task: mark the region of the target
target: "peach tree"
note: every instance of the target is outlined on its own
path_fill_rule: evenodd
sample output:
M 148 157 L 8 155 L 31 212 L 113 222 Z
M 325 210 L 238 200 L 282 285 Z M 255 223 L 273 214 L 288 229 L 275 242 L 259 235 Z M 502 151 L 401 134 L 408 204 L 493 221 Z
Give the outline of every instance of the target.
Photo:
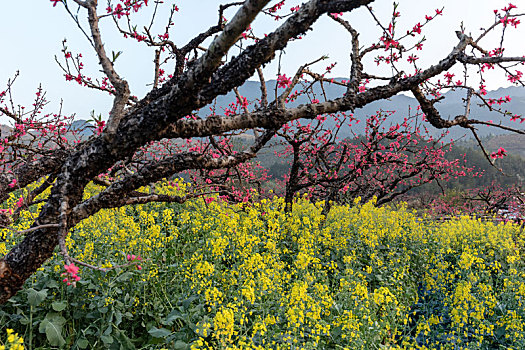
M 31 107 L 23 108 L 13 102 L 14 77 L 0 93 L 0 113 L 10 120 L 10 128 L 2 129 L 0 141 L 0 200 L 3 204 L 0 224 L 7 228 L 21 210 L 37 204 L 37 196 L 50 187 L 51 191 L 30 229 L 20 233 L 25 235 L 0 261 L 0 303 L 4 303 L 20 289 L 28 278 L 59 248 L 72 279 L 76 278 L 75 264 L 83 264 L 68 254 L 65 243 L 68 232 L 84 219 L 103 209 L 156 201 L 179 202 L 187 199 L 138 190 L 145 186 L 186 171 L 206 172 L 233 169 L 251 160 L 277 135 L 293 122 L 329 118 L 339 113 L 349 113 L 372 103 L 405 93 L 415 96 L 427 124 L 437 129 L 462 128 L 478 139 L 477 127 L 490 127 L 523 133 L 514 123 L 524 121 L 520 115 L 513 114 L 504 108 L 510 97 L 487 98 L 485 71 L 496 69 L 512 83 L 522 85 L 522 73 L 518 68 L 525 60 L 524 56 L 505 56 L 503 36 L 521 24 L 513 4 L 494 10 L 494 20 L 473 34 L 461 28 L 456 32 L 446 30 L 443 35 L 457 36 L 456 43 L 429 65 L 421 66 L 417 63 L 427 44 L 423 35 L 427 24 L 443 14 L 442 8 L 418 20 L 411 19 L 410 30 L 399 30 L 400 15 L 396 4 L 389 19 L 378 18 L 372 7 L 382 2 L 371 0 L 310 0 L 300 4 L 287 1 L 249 0 L 220 4 L 218 20 L 183 45 L 175 44 L 172 18 L 179 10 L 177 6 L 144 0 L 111 0 L 103 4 L 96 0 L 51 0 L 50 4 L 74 20 L 89 42 L 93 52 L 75 53 L 64 43 L 61 58 L 57 60 L 67 81 L 113 95 L 112 107 L 105 118 L 94 119 L 95 127 L 90 137 L 83 137 L 82 128 L 74 127 L 73 118 L 59 111 L 46 112 L 46 91 L 38 89 Z M 307 38 L 314 25 L 322 16 L 334 21 L 348 34 L 350 72 L 343 83 L 345 92 L 333 99 L 324 95 L 315 101 L 294 105 L 287 103 L 294 97 L 296 85 L 308 77 L 309 84 L 325 85 L 334 82 L 329 71 L 314 72 L 318 61 L 306 63 L 293 72 L 277 72 L 277 86 L 270 95 L 263 67 L 278 58 L 291 41 Z M 105 42 L 101 22 L 108 22 L 119 35 L 149 47 L 154 61 L 151 89 L 145 96 L 135 97 L 129 83 L 117 70 L 115 64 L 118 53 L 109 54 L 111 43 Z M 369 17 L 369 29 L 380 33 L 375 41 L 363 43 L 358 32 L 344 16 L 353 12 Z M 436 104 L 450 88 L 462 91 L 456 116 L 448 119 L 440 114 Z M 217 97 L 233 91 L 237 96 L 237 107 L 203 116 L 196 112 L 211 105 Z M 261 81 L 261 97 L 255 101 L 246 101 L 237 89 L 254 75 Z M 505 123 L 484 121 L 471 113 L 471 103 L 479 103 L 507 119 Z M 251 26 L 258 16 L 269 16 L 275 19 L 274 28 L 260 36 Z M 37 181 L 41 184 L 29 194 L 20 198 L 13 207 L 6 207 L 9 195 Z M 83 57 L 92 54 L 98 59 L 100 72 L 92 76 L 87 73 Z M 238 150 L 229 146 L 240 133 L 253 135 L 250 144 Z M 92 181 L 104 187 L 101 192 L 89 198 L 83 196 L 86 186 Z M 155 32 L 150 24 L 156 22 L 162 12 L 168 19 L 161 31 Z M 353 186 L 359 167 L 348 169 L 348 182 L 338 187 Z M 495 32 L 502 37 L 496 44 L 486 38 Z M 457 66 L 465 72 L 455 77 Z M 421 168 L 431 160 L 422 158 Z M 151 15 L 147 20 L 137 14 Z M 502 149 L 495 157 L 505 156 Z M 400 134 L 402 143 L 408 134 Z

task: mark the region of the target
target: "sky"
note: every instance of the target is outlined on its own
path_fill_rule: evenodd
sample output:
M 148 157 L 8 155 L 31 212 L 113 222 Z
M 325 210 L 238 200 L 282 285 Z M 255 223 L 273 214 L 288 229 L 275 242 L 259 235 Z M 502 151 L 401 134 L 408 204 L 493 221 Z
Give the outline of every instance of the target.
M 61 102 L 64 114 L 75 113 L 78 119 L 88 119 L 92 110 L 106 119 L 112 102 L 111 96 L 105 93 L 84 88 L 73 82 L 66 82 L 63 72 L 55 61 L 55 56 L 61 58 L 62 40 L 67 39 L 68 50 L 74 54 L 80 52 L 83 56 L 86 74 L 95 77 L 102 77 L 95 53 L 81 32 L 60 3 L 53 7 L 53 2 L 45 0 L 21 0 L 6 2 L 0 14 L 0 26 L 2 54 L 0 60 L 0 91 L 4 90 L 7 82 L 18 70 L 19 76 L 13 88 L 14 103 L 30 106 L 40 83 L 50 102 L 45 112 L 57 112 Z M 417 52 L 419 66 L 424 68 L 446 56 L 458 41 L 455 33 L 463 22 L 466 32 L 476 37 L 481 27 L 489 27 L 494 21 L 493 9 L 500 9 L 508 5 L 508 0 L 401 0 L 398 9 L 400 15 L 398 29 L 400 33 L 412 28 L 417 22 L 423 23 L 425 15 L 434 15 L 435 9 L 444 7 L 443 16 L 439 16 L 422 30 L 426 38 L 425 50 Z M 324 55 L 329 55 L 328 59 L 311 68 L 320 72 L 331 63 L 337 63 L 332 72 L 334 77 L 348 77 L 350 44 L 348 33 L 338 24 L 325 16 L 318 20 L 304 38 L 290 43 L 281 59 L 281 72 L 291 76 L 303 63 L 313 61 Z M 109 19 L 101 20 L 101 31 L 107 53 L 123 51 L 116 63 L 116 71 L 129 82 L 133 95 L 141 97 L 150 90 L 153 77 L 154 50 L 132 40 L 124 40 Z M 165 0 L 165 5 L 158 13 L 157 29 L 160 35 L 167 21 L 167 14 L 172 3 L 178 5 L 179 11 L 174 17 L 170 37 L 176 44 L 182 45 L 199 33 L 217 23 L 217 11 L 220 4 L 228 1 L 208 0 Z M 380 36 L 380 30 L 372 21 L 371 15 L 363 8 L 343 16 L 360 32 L 361 43 L 367 47 Z M 522 43 L 525 36 L 525 22 L 516 29 L 509 30 L 505 40 L 506 55 L 525 55 L 525 47 Z M 256 34 L 261 36 L 276 29 L 280 23 L 261 14 L 252 25 Z M 376 0 L 372 6 L 377 17 L 384 23 L 388 24 L 393 8 L 392 1 Z M 509 85 L 504 75 L 487 75 L 488 88 L 492 90 Z M 277 60 L 265 66 L 266 79 L 275 79 L 278 72 Z M 495 35 L 484 39 L 485 48 L 492 49 L 499 45 L 499 28 Z M 147 10 L 137 20 L 140 28 L 148 23 L 153 6 L 151 0 Z M 384 71 L 374 71 L 376 64 L 369 60 L 364 63 L 372 72 L 389 73 Z M 302 1 L 288 0 L 283 7 L 288 10 Z M 228 18 L 232 17 L 236 10 L 232 7 L 225 13 Z M 100 1 L 99 13 L 105 12 L 106 2 Z M 80 9 L 78 14 L 83 20 L 86 12 Z M 520 0 L 514 0 L 520 11 Z M 76 10 L 73 1 L 69 0 L 70 6 Z M 0 116 L 0 123 L 5 123 L 6 119 Z

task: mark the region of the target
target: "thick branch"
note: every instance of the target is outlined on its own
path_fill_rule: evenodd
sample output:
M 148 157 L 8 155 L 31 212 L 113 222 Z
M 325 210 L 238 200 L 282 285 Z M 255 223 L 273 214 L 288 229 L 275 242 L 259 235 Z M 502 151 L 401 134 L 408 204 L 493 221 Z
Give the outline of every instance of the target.
M 124 109 L 130 96 L 130 91 L 127 81 L 121 78 L 114 69 L 113 64 L 106 54 L 99 29 L 98 20 L 98 16 L 96 12 L 97 2 L 93 1 L 87 6 L 88 14 L 88 21 L 90 26 L 91 32 L 99 62 L 104 72 L 114 87 L 116 91 L 115 97 L 112 109 L 110 112 L 110 118 L 107 125 L 106 134 L 110 135 L 114 134 L 118 125 L 123 117 Z
M 17 167 L 12 173 L 6 172 L 0 175 L 0 202 L 6 201 L 10 193 L 19 188 L 22 188 L 39 179 L 55 171 L 61 167 L 69 153 L 66 151 L 58 149 L 49 153 L 41 158 Z M 16 186 L 11 187 L 9 186 L 13 181 L 16 180 Z
M 208 100 L 214 96 L 225 94 L 233 88 L 240 85 L 255 73 L 255 70 L 262 65 L 272 60 L 276 51 L 284 49 L 291 39 L 307 32 L 322 14 L 336 12 L 351 11 L 362 6 L 373 2 L 373 0 L 353 0 L 339 1 L 311 0 L 305 4 L 292 16 L 288 19 L 275 31 L 248 48 L 215 74 L 209 85 L 200 94 L 201 99 Z
M 271 138 L 275 133 L 275 131 L 268 131 L 260 136 L 255 143 L 247 150 L 234 155 L 228 155 L 218 158 L 214 158 L 210 156 L 194 152 L 190 153 L 178 154 L 158 161 L 151 162 L 145 165 L 135 173 L 131 174 L 116 182 L 99 194 L 85 201 L 77 206 L 73 211 L 72 221 L 76 223 L 92 215 L 102 208 L 109 208 L 114 206 L 114 202 L 122 198 L 129 197 L 129 194 L 137 188 L 162 179 L 182 171 L 192 169 L 216 169 L 230 167 L 237 165 L 255 157 L 257 153 Z
M 343 19 L 330 14 L 329 16 L 335 21 L 342 25 L 350 34 L 352 38 L 351 64 L 350 80 L 348 84 L 348 93 L 353 93 L 355 94 L 358 90 L 359 83 L 361 79 L 363 69 L 363 65 L 361 61 L 359 46 L 359 35 L 357 31 L 353 28 L 349 22 Z
M 506 57 L 502 56 L 484 57 L 476 57 L 464 55 L 458 55 L 458 61 L 462 63 L 469 64 L 493 64 L 509 62 L 525 62 L 525 57 L 521 56 L 522 57 Z

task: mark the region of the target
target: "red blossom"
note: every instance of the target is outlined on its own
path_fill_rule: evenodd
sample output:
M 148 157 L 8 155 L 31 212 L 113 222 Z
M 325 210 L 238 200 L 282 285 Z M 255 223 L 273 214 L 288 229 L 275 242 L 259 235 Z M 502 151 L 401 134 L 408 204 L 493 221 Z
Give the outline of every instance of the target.
M 281 9 L 284 4 L 286 0 L 282 0 L 282 1 L 278 3 L 273 6 L 268 10 L 270 13 L 274 13 Z
M 493 152 L 491 155 L 491 156 L 493 159 L 502 158 L 506 156 L 506 150 L 502 147 L 500 147 L 497 152 Z
M 517 8 L 517 6 L 516 6 L 511 3 L 509 3 L 508 6 L 503 8 L 502 10 L 503 12 L 507 12 L 511 10 L 512 9 Z
M 8 187 L 13 188 L 16 186 L 17 182 L 16 178 L 14 179 L 13 179 L 9 185 L 8 186 Z
M 447 80 L 447 84 L 451 84 L 452 80 L 454 76 L 454 74 L 449 72 L 446 72 L 448 73 L 444 73 L 446 74 L 444 75 Z
M 516 70 L 516 72 L 513 76 L 513 74 L 509 74 L 508 76 L 508 80 L 513 83 L 516 83 L 520 81 L 522 77 L 523 73 L 520 71 Z
M 66 272 L 61 274 L 61 275 L 66 277 L 63 280 L 64 284 L 65 282 L 68 286 L 71 285 L 76 286 L 76 282 L 80 280 L 81 279 L 77 274 L 79 270 L 79 268 L 72 263 L 68 265 L 64 265 Z
M 397 48 L 399 46 L 399 42 L 389 37 L 386 38 L 382 36 L 380 40 L 384 42 L 383 43 L 385 46 L 385 50 L 387 50 L 391 47 L 390 46 Z
M 480 93 L 482 95 L 486 95 L 487 93 L 486 86 L 484 84 L 480 84 L 479 94 Z
M 419 59 L 418 57 L 414 55 L 410 55 L 407 60 L 409 63 L 413 63 L 418 59 Z
M 418 23 L 413 27 L 412 32 L 414 33 L 421 34 L 421 27 L 422 27 L 420 23 Z
M 285 88 L 290 86 L 292 82 L 290 78 L 283 74 L 284 75 L 278 75 L 277 81 L 278 83 L 278 87 L 281 88 Z

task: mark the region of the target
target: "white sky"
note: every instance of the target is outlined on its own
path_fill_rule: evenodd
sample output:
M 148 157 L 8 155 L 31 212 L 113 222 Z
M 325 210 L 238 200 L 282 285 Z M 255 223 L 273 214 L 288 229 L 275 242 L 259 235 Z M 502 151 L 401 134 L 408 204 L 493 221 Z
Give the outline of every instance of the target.
M 84 55 L 85 73 L 95 77 L 101 77 L 94 52 L 60 3 L 55 8 L 49 0 L 17 0 L 4 3 L 0 15 L 0 27 L 2 50 L 0 61 L 0 91 L 4 90 L 6 82 L 19 69 L 20 75 L 14 87 L 15 102 L 30 106 L 37 87 L 41 82 L 51 102 L 47 112 L 57 111 L 60 100 L 64 99 L 64 113 L 77 113 L 78 118 L 88 118 L 92 109 L 106 117 L 111 103 L 111 96 L 84 88 L 73 82 L 66 82 L 60 69 L 53 59 L 55 55 L 61 57 L 62 39 L 68 38 L 68 48 L 74 53 L 80 52 Z M 467 31 L 475 37 L 481 27 L 487 27 L 494 22 L 493 10 L 507 6 L 509 0 L 400 0 L 399 33 L 406 31 L 419 21 L 423 22 L 426 14 L 434 14 L 434 9 L 444 7 L 444 13 L 422 30 L 427 39 L 424 52 L 418 50 L 419 66 L 423 68 L 447 55 L 457 42 L 455 32 L 463 21 Z M 348 76 L 349 36 L 339 25 L 325 17 L 318 21 L 304 39 L 290 43 L 282 60 L 282 72 L 291 77 L 301 64 L 314 60 L 323 55 L 329 55 L 330 59 L 320 63 L 315 67 L 322 71 L 330 62 L 339 62 L 332 72 L 335 77 Z M 142 97 L 148 90 L 153 77 L 153 50 L 131 40 L 123 40 L 108 18 L 102 23 L 102 33 L 107 53 L 123 51 L 115 66 L 119 74 L 129 81 L 133 94 Z M 228 1 L 208 0 L 179 0 L 174 3 L 181 9 L 174 19 L 175 25 L 170 33 L 171 39 L 180 45 L 217 22 L 217 6 Z M 360 33 L 361 44 L 368 46 L 380 36 L 379 30 L 371 21 L 371 17 L 366 10 L 361 9 L 345 16 Z M 508 29 L 506 55 L 525 55 L 525 47 L 522 43 L 525 36 L 525 22 L 516 28 Z M 392 9 L 392 1 L 378 0 L 372 5 L 379 18 L 388 23 Z M 258 35 L 272 31 L 279 23 L 263 15 L 252 26 Z M 488 89 L 509 85 L 502 74 L 489 77 Z M 265 66 L 266 79 L 275 79 L 278 66 L 274 63 Z M 159 15 L 159 28 L 164 28 L 169 6 Z M 499 45 L 494 36 L 485 42 L 487 49 L 492 49 Z M 302 1 L 288 0 L 284 6 L 287 10 Z M 522 0 L 513 0 L 519 11 Z M 100 1 L 100 13 L 104 12 L 105 2 Z M 231 18 L 235 10 L 231 7 L 226 16 Z M 86 16 L 81 8 L 79 17 Z M 165 0 L 169 5 L 173 1 Z M 375 64 L 368 65 L 373 69 Z

